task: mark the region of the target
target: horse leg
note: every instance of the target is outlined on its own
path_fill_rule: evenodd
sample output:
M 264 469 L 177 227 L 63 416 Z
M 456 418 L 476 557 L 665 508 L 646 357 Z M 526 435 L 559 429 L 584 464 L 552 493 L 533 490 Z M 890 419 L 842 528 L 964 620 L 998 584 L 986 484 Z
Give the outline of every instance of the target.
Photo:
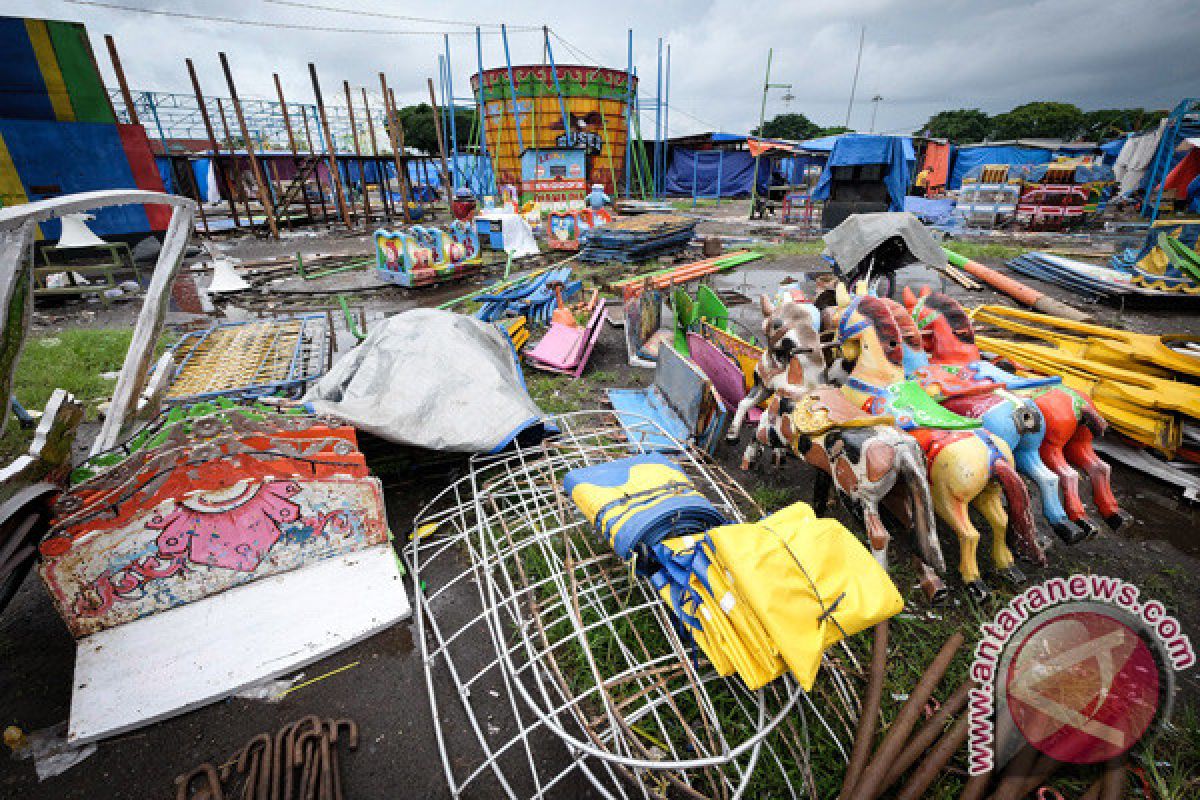
M 1087 472 L 1092 484 L 1093 499 L 1101 515 L 1112 530 L 1118 530 L 1126 521 L 1120 510 L 1111 486 L 1111 467 L 1097 455 L 1092 446 L 1093 434 L 1087 426 L 1080 424 L 1064 448 L 1064 454 L 1069 462 Z
M 824 516 L 828 511 L 833 481 L 830 475 L 822 469 L 816 467 L 812 490 L 812 508 L 817 516 Z
M 1018 471 L 1033 481 L 1037 486 L 1041 496 L 1043 513 L 1054 531 L 1063 542 L 1069 545 L 1074 544 L 1087 538 L 1089 534 L 1069 519 L 1061 501 L 1059 477 L 1046 466 L 1035 446 L 1026 443 L 1022 440 L 1013 452 Z
M 1086 529 L 1091 524 L 1087 519 L 1087 512 L 1083 505 L 1079 492 L 1079 475 L 1067 462 L 1063 449 L 1063 442 L 1053 441 L 1048 436 L 1038 450 L 1044 464 L 1058 476 L 1067 516 L 1078 525 Z
M 860 508 L 863 514 L 865 528 L 869 545 L 873 555 L 881 566 L 886 570 L 888 565 L 888 547 L 891 537 L 882 521 L 877 504 L 874 498 L 864 496 L 860 502 Z
M 981 578 L 977 560 L 977 551 L 980 535 L 970 521 L 968 508 L 964 500 L 953 492 L 945 481 L 934 479 L 931 484 L 931 494 L 937 515 L 954 530 L 959 540 L 960 550 L 959 570 L 968 593 L 980 600 L 987 598 L 990 592 Z
M 727 442 L 735 442 L 739 439 L 742 426 L 749 411 L 761 402 L 767 395 L 766 387 L 760 382 L 756 373 L 755 383 L 747 394 L 739 403 L 726 435 Z
M 1008 515 L 1003 505 L 1001 487 L 996 481 L 989 481 L 988 485 L 973 499 L 972 505 L 986 520 L 992 533 L 992 559 L 997 570 L 1003 579 L 1014 585 L 1019 585 L 1025 581 L 1025 575 L 1016 567 L 1014 557 L 1007 544 Z

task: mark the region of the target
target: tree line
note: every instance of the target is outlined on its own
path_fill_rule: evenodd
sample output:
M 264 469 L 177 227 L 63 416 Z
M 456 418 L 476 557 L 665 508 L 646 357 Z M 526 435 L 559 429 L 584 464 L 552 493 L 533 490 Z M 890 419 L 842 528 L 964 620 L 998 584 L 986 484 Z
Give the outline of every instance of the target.
M 931 117 L 919 132 L 925 136 L 948 139 L 962 144 L 1022 138 L 1046 138 L 1070 140 L 1101 141 L 1126 133 L 1152 129 L 1167 115 L 1167 111 L 1138 108 L 1085 111 L 1070 103 L 1039 101 L 1021 105 L 1001 114 L 990 115 L 980 109 L 960 109 L 941 111 Z M 801 113 L 785 113 L 776 116 L 751 131 L 752 135 L 778 139 L 802 140 L 848 132 L 846 127 L 822 127 Z

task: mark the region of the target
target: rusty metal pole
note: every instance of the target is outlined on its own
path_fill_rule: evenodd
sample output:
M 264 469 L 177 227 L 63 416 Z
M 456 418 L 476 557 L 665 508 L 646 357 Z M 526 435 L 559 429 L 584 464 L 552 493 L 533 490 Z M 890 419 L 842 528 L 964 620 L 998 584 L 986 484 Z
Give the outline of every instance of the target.
M 105 41 L 118 84 L 131 124 L 140 124 L 139 118 L 137 114 L 117 50 L 114 39 L 110 34 L 105 34 Z
M 379 75 L 385 107 L 386 126 L 393 152 L 393 156 L 397 173 L 397 178 L 401 196 L 402 213 L 406 223 L 412 222 L 409 206 L 410 200 L 406 167 L 403 156 L 404 140 L 404 133 L 402 124 L 395 105 L 394 97 L 388 87 L 384 73 L 380 72 Z
M 361 90 L 372 155 L 372 163 L 379 174 L 379 182 L 384 215 L 390 221 L 393 217 L 393 212 L 389 200 L 390 186 L 380 160 L 373 120 L 371 114 L 367 91 L 364 85 Z
M 448 165 L 441 127 L 439 123 L 440 113 L 433 82 L 431 78 L 427 78 L 427 83 L 434 119 L 434 125 L 442 169 L 441 179 L 446 195 L 447 210 L 452 212 L 451 208 L 452 200 Z
M 325 201 L 324 190 L 319 173 L 319 159 L 317 164 L 314 168 L 313 176 L 317 184 L 318 194 L 318 199 L 321 207 L 324 223 L 328 225 L 330 220 L 327 207 Z M 302 118 L 309 153 L 312 158 L 317 159 L 316 152 L 308 120 L 307 108 L 301 104 Z
M 371 117 L 371 101 L 367 99 L 367 86 L 361 86 L 362 92 L 362 113 L 366 114 L 367 122 L 367 133 L 371 138 L 371 161 L 379 175 L 379 199 L 383 201 L 383 211 L 390 221 L 395 215 L 390 198 L 391 190 L 391 183 L 388 179 L 388 170 L 384 169 L 379 157 L 379 141 L 374 133 L 374 121 Z
M 219 52 L 218 56 L 226 79 L 234 109 L 235 115 L 238 121 L 251 166 L 252 173 L 256 183 L 259 201 L 263 208 L 272 238 L 279 239 L 279 233 L 273 206 L 261 167 L 257 158 L 237 93 L 225 52 Z
M 897 800 L 919 800 L 945 767 L 948 762 L 967 739 L 969 716 L 965 714 L 960 716 L 952 726 L 938 741 L 929 754 L 921 763 L 897 796 Z
M 877 727 L 885 674 L 889 633 L 888 620 L 876 624 L 874 631 L 874 640 L 866 696 L 863 702 L 852 750 L 842 786 L 841 797 L 848 798 L 853 796 L 853 789 L 869 759 Z
M 352 138 L 362 191 L 364 218 L 364 227 L 370 227 L 370 207 L 366 177 L 363 164 L 360 142 L 354 114 L 352 95 L 348 81 L 344 81 L 344 91 L 346 96 L 348 116 L 352 134 Z
M 235 174 L 237 190 L 242 199 L 248 227 L 253 228 L 255 223 L 252 212 L 242 179 L 241 164 L 236 152 L 222 100 L 218 96 L 216 103 L 221 119 L 227 148 L 229 149 Z
M 342 191 L 342 186 L 336 158 L 336 146 L 333 140 L 314 63 L 309 62 L 308 67 L 314 91 L 319 118 L 324 134 L 330 168 L 330 179 L 338 208 L 346 228 L 351 228 L 350 216 Z
M 213 153 L 213 167 L 217 174 L 219 182 L 225 184 L 225 190 L 229 198 L 230 213 L 236 229 L 240 229 L 240 222 L 236 207 L 234 194 L 226 172 L 221 162 L 221 153 L 195 70 L 193 62 L 188 57 L 185 61 L 197 101 L 200 114 L 206 130 Z
M 298 150 L 279 76 L 277 73 L 273 73 L 273 78 L 280 104 L 281 113 L 287 132 L 290 151 L 297 169 L 303 171 L 298 154 Z M 313 211 L 306 192 L 302 187 L 301 194 L 308 219 L 313 221 Z

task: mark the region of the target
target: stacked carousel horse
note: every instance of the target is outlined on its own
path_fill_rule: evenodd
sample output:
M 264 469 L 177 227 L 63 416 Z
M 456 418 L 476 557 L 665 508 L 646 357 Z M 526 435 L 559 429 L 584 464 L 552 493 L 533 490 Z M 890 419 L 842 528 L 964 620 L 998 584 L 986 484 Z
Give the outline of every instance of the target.
M 743 468 L 748 468 L 757 459 L 761 446 L 773 447 L 778 455 L 785 448 L 819 470 L 814 485 L 814 508 L 819 515 L 825 512 L 832 485 L 847 497 L 862 515 L 872 553 L 886 567 L 889 536 L 880 516 L 880 505 L 890 499 L 897 514 L 911 524 L 923 562 L 941 575 L 946 569 L 937 534 L 923 456 L 916 442 L 896 429 L 892 416 L 868 414 L 849 403 L 839 390 L 825 383 L 825 364 L 820 337 L 820 313 L 797 293 L 782 295 L 775 303 L 764 295 L 761 299 L 766 347 L 756 368 L 754 386 L 739 405 L 728 434 L 729 442 L 736 442 L 748 411 L 770 397 L 769 404 L 744 455 Z
M 1092 446 L 1093 437 L 1103 433 L 1107 424 L 1088 397 L 1061 384 L 1058 377 L 1021 377 L 983 360 L 975 343 L 975 332 L 969 316 L 958 302 L 941 293 L 923 292 L 920 299 L 906 289 L 903 300 L 921 332 L 921 342 L 931 362 L 959 372 L 976 380 L 989 380 L 1002 384 L 1015 395 L 1033 401 L 1044 420 L 1044 437 L 1038 447 L 1040 459 L 1057 477 L 1064 496 L 1066 517 L 1088 535 L 1095 534 L 1095 525 L 1089 521 L 1079 493 L 1079 475 L 1072 466 L 1085 470 L 1091 480 L 1094 503 L 1108 525 L 1115 530 L 1123 524 L 1124 519 L 1111 487 L 1109 466 L 1097 456 Z M 1057 502 L 1058 492 L 1051 484 L 1027 472 L 1039 484 L 1044 504 L 1050 496 Z M 1053 524 L 1055 517 L 1048 506 L 1045 513 Z M 969 413 L 971 409 L 963 408 L 959 413 Z M 1037 468 L 1030 459 L 1030 470 Z

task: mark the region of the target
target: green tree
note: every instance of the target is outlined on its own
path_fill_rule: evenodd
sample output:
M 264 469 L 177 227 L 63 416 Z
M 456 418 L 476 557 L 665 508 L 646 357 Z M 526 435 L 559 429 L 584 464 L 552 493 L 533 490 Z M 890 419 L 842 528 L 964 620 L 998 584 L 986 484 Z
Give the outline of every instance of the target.
M 1081 137 L 1091 141 L 1100 141 L 1116 137 L 1125 133 L 1146 130 L 1157 125 L 1167 112 L 1159 110 L 1151 111 L 1139 108 L 1129 109 L 1102 109 L 1085 112 Z
M 852 129 L 844 126 L 833 126 L 820 129 L 817 136 L 829 136 L 855 132 Z
M 803 140 L 812 138 L 822 135 L 822 128 L 813 122 L 802 113 L 785 113 L 776 116 L 766 122 L 760 129 L 756 128 L 752 131 L 752 135 L 773 138 L 793 140 Z
M 978 109 L 957 109 L 938 112 L 929 119 L 924 128 L 926 135 L 938 138 L 945 138 L 957 143 L 975 143 L 983 141 L 990 131 L 992 121 L 988 114 Z
M 1084 129 L 1084 114 L 1077 106 L 1068 103 L 1040 101 L 1024 104 L 993 118 L 991 136 L 996 139 L 1037 138 L 1053 138 L 1070 139 L 1075 137 Z
M 433 155 L 438 155 L 437 136 L 433 109 L 428 103 L 422 103 L 417 105 L 401 107 L 398 112 L 404 131 L 404 140 L 405 146 Z M 475 109 L 455 108 L 455 121 L 459 150 L 463 151 L 470 140 L 476 117 Z M 446 140 L 447 153 L 452 145 Z

